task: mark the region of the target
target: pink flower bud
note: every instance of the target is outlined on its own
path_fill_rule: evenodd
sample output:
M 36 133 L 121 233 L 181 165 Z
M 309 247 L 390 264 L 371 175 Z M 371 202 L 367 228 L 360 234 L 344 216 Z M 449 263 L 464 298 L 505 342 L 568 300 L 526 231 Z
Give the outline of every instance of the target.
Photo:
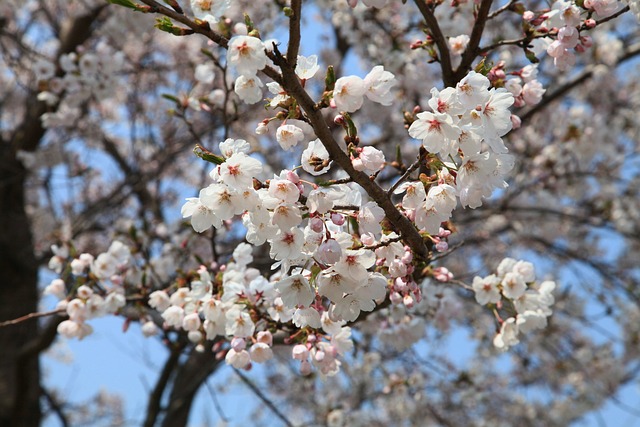
M 332 213 L 331 216 L 331 220 L 334 224 L 338 226 L 342 226 L 345 222 L 346 221 L 344 216 L 342 214 L 336 213 Z
M 586 48 L 588 48 L 592 47 L 593 43 L 593 41 L 592 37 L 587 35 L 588 36 L 584 36 L 580 37 L 580 41 L 582 45 Z
M 240 352 L 246 348 L 246 343 L 245 339 L 235 337 L 237 338 L 233 338 L 231 342 L 231 346 L 236 352 Z
M 255 133 L 259 135 L 262 135 L 267 133 L 268 131 L 268 123 L 260 122 L 262 123 L 259 123 L 255 130 Z
M 447 282 L 453 278 L 453 275 L 447 268 L 443 267 L 439 267 L 433 270 L 434 278 L 439 281 L 443 282 Z
M 309 223 L 310 227 L 314 232 L 319 233 L 323 231 L 324 226 L 324 222 L 321 218 L 317 217 L 311 218 L 311 219 Z
M 515 100 L 513 105 L 516 109 L 525 105 L 525 102 L 521 95 L 514 98 L 516 99 Z
M 345 124 L 345 120 L 343 116 L 339 114 L 337 115 L 336 115 L 334 119 L 334 123 L 341 126 Z
M 528 10 L 524 12 L 522 16 L 523 20 L 527 21 L 531 21 L 535 16 L 533 12 Z
M 328 265 L 330 264 L 334 264 L 339 261 L 342 256 L 342 249 L 338 242 L 334 239 L 328 239 L 319 246 L 317 253 L 319 260 Z
M 513 130 L 520 128 L 521 124 L 521 120 L 518 115 L 512 114 L 510 118 L 510 119 L 512 123 L 512 129 L 515 129 Z
M 403 292 L 407 290 L 407 286 L 405 282 L 399 277 L 394 281 L 394 287 L 395 291 L 399 292 Z
M 370 246 L 374 244 L 375 244 L 376 241 L 374 235 L 371 233 L 366 233 L 362 235 L 361 236 L 361 242 L 365 245 Z
M 292 171 L 288 171 L 286 175 L 288 180 L 296 184 L 300 182 L 300 178 L 299 177 L 296 173 Z
M 595 20 L 591 18 L 584 21 L 585 26 L 589 29 L 595 28 L 597 24 Z
M 390 301 L 394 304 L 399 304 L 403 299 L 401 295 L 397 292 L 394 292 L 390 294 Z
M 445 241 L 441 241 L 436 244 L 436 250 L 439 252 L 443 252 L 448 250 L 448 243 Z

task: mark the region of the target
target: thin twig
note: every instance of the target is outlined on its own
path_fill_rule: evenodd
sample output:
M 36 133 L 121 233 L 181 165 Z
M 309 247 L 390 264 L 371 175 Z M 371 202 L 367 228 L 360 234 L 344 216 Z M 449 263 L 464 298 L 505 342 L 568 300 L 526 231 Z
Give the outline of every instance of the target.
M 143 3 L 151 7 L 151 12 L 161 14 L 185 25 L 195 32 L 205 36 L 223 48 L 227 49 L 229 40 L 221 34 L 213 30 L 207 25 L 199 25 L 184 15 L 177 13 L 172 9 L 168 8 L 153 0 L 139 0 Z M 276 70 L 269 66 L 262 70 L 264 74 L 281 84 L 280 75 Z
M 170 354 L 164 365 L 161 373 L 152 392 L 149 397 L 144 425 L 146 427 L 151 427 L 155 425 L 161 410 L 161 401 L 170 379 L 179 364 L 179 359 L 184 347 L 183 343 L 169 344 Z
M 387 191 L 388 196 L 389 195 L 393 194 L 394 190 L 402 184 L 410 175 L 414 171 L 419 168 L 427 153 L 425 150 L 418 158 L 405 172 Z
M 37 318 L 50 316 L 63 313 L 66 311 L 63 309 L 57 309 L 52 311 L 31 313 L 12 320 L 8 320 L 6 321 L 0 322 L 0 327 L 6 327 L 4 326 L 14 325 L 33 318 Z
M 558 99 L 574 88 L 592 77 L 596 66 L 589 66 L 584 71 L 560 86 L 553 91 L 542 98 L 541 102 L 537 104 L 520 116 L 521 121 L 524 122 L 530 119 L 533 115 L 546 108 L 549 104 Z M 640 54 L 640 43 L 637 43 L 629 47 L 619 59 L 615 66 L 617 66 Z
M 42 395 L 45 399 L 53 411 L 57 416 L 60 422 L 63 427 L 69 427 L 70 424 L 66 415 L 63 410 L 62 406 L 56 400 L 45 388 L 41 386 L 40 390 Z
M 259 388 L 247 377 L 237 369 L 233 368 L 234 371 L 238 376 L 265 405 L 286 425 L 289 427 L 294 427 L 290 420 L 281 412 L 269 398 L 265 396 Z
M 225 416 L 219 401 L 215 392 L 213 388 L 209 382 L 205 381 L 205 385 L 208 391 L 211 396 L 214 407 L 216 410 L 221 420 L 225 423 L 229 423 L 229 418 Z
M 509 9 L 509 8 L 517 2 L 517 0 L 511 0 L 503 6 L 493 12 L 492 12 L 488 15 L 487 19 L 492 19 Z

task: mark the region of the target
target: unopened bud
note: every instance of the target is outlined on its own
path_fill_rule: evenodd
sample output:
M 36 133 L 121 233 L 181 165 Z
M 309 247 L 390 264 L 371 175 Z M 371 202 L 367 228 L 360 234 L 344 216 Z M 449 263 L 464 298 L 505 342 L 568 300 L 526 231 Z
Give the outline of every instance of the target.
M 331 216 L 331 220 L 335 225 L 342 226 L 345 222 L 345 218 L 342 214 L 336 213 L 332 213 Z

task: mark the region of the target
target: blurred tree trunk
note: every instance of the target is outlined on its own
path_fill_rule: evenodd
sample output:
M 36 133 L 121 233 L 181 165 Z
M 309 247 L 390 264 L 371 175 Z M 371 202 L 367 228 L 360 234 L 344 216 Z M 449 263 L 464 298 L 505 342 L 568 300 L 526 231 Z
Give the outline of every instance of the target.
M 2 275 L 0 282 L 0 321 L 13 319 L 37 311 L 38 298 L 37 281 L 38 267 L 35 258 L 30 224 L 25 210 L 24 189 L 26 171 L 17 159 L 10 143 L 2 140 L 0 147 L 0 223 L 3 229 L 0 233 L 0 271 Z M 38 426 L 40 421 L 39 397 L 40 393 L 39 380 L 40 373 L 38 355 L 23 353 L 29 341 L 38 336 L 38 319 L 31 319 L 15 325 L 0 328 L 0 347 L 2 355 L 0 359 L 0 426 Z
M 39 295 L 38 286 L 38 267 L 30 223 L 26 212 L 25 188 L 28 172 L 16 157 L 18 150 L 32 152 L 38 149 L 46 131 L 42 126 L 40 118 L 46 110 L 45 105 L 37 100 L 36 93 L 32 92 L 26 95 L 25 116 L 9 140 L 0 140 L 0 225 L 0 321 L 11 320 L 37 311 Z M 43 332 L 39 331 L 38 319 L 31 319 L 12 325 L 0 328 L 0 422 L 0 426 L 38 426 L 41 419 L 39 354 L 53 342 L 57 325 L 61 319 L 57 317 L 51 320 Z M 60 35 L 60 45 L 56 56 L 72 52 L 89 38 L 95 28 L 99 15 L 107 5 L 100 5 L 86 14 L 74 17 L 63 23 Z

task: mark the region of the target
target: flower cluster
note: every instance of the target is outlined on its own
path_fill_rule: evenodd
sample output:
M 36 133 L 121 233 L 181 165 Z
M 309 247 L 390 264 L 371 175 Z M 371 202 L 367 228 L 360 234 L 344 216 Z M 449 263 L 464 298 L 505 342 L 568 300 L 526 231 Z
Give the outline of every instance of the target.
M 527 105 L 532 106 L 538 104 L 541 100 L 546 90 L 536 78 L 538 73 L 537 66 L 536 64 L 524 66 L 519 72 L 514 73 L 514 77 L 508 79 L 505 83 L 505 88 L 511 92 L 515 98 L 514 107 L 521 107 Z
M 56 67 L 54 63 L 43 59 L 38 61 L 35 67 L 37 79 L 43 83 L 42 90 L 38 95 L 38 99 L 52 106 L 60 103 L 56 111 L 43 114 L 41 118 L 44 127 L 69 126 L 73 124 L 81 114 L 81 105 L 90 99 L 101 101 L 112 96 L 117 74 L 125 67 L 125 57 L 123 52 L 114 52 L 106 43 L 102 43 L 92 52 L 77 53 L 73 52 L 61 55 L 59 61 L 59 66 L 63 73 L 61 77 L 55 75 Z
M 506 319 L 499 318 L 501 325 L 500 330 L 494 339 L 495 347 L 505 350 L 519 342 L 518 336 L 520 332 L 524 333 L 543 328 L 547 325 L 547 319 L 552 313 L 551 306 L 554 302 L 553 291 L 557 285 L 552 281 L 545 281 L 535 286 L 536 277 L 533 265 L 528 262 L 506 258 L 498 265 L 497 274 L 492 274 L 483 278 L 476 276 L 473 281 L 472 287 L 475 293 L 475 300 L 482 305 L 492 305 L 496 310 L 503 309 L 512 314 Z
M 95 258 L 90 253 L 83 253 L 69 263 L 70 271 L 74 283 L 81 284 L 71 293 L 66 285 L 65 281 L 59 278 L 52 281 L 44 290 L 44 294 L 56 296 L 60 301 L 55 308 L 65 311 L 69 318 L 58 325 L 58 333 L 68 338 L 72 337 L 81 339 L 92 332 L 92 327 L 85 321 L 94 318 L 115 313 L 126 304 L 123 287 L 124 273 L 127 269 L 130 261 L 131 253 L 129 247 L 117 240 L 112 243 L 107 252 L 102 253 Z M 54 254 L 49 263 L 49 267 L 60 273 L 65 262 L 69 255 L 68 248 L 53 247 Z M 90 284 L 96 280 L 105 285 L 100 288 L 100 292 L 96 292 Z M 106 288 L 107 281 L 112 285 Z M 75 297 L 68 298 L 68 294 Z
M 432 89 L 432 96 L 428 103 L 432 110 L 419 113 L 409 128 L 409 135 L 422 141 L 423 147 L 432 155 L 437 155 L 445 165 L 438 171 L 427 192 L 424 181 L 405 182 L 396 189 L 397 194 L 405 193 L 401 205 L 408 217 L 414 220 L 419 229 L 433 235 L 438 235 L 441 223 L 449 219 L 459 197 L 462 206 L 477 207 L 481 205 L 483 197 L 489 197 L 494 189 L 507 187 L 503 177 L 513 168 L 513 160 L 501 138 L 513 127 L 509 108 L 514 102 L 514 96 L 504 88 L 490 88 L 490 80 L 482 74 L 471 72 L 455 87 L 442 90 Z
M 362 107 L 365 95 L 370 100 L 386 106 L 391 104 L 393 100 L 393 96 L 392 87 L 397 83 L 393 74 L 384 70 L 384 66 L 378 65 L 373 68 L 363 79 L 357 76 L 350 76 L 340 77 L 335 83 L 333 94 L 333 101 L 336 108 L 341 111 L 354 112 L 358 110 Z

